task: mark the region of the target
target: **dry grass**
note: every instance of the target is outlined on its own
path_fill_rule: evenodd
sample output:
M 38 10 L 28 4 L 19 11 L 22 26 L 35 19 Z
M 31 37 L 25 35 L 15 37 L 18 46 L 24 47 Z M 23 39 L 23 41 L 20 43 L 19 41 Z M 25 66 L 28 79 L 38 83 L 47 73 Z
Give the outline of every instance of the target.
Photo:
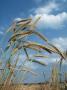
M 59 85 L 59 87 L 55 86 L 51 86 L 48 84 L 32 84 L 30 85 L 14 85 L 6 86 L 4 87 L 0 86 L 0 90 L 66 90 L 64 85 L 62 84 L 63 85 Z M 1 87 L 2 87 L 2 88 L 1 89 Z M 60 89 L 60 87 L 61 87 L 61 88 Z
M 36 28 L 36 24 L 40 18 L 41 17 L 37 18 L 33 23 L 33 20 L 31 19 L 22 19 L 21 21 L 15 22 L 14 23 L 7 31 L 6 33 L 11 32 L 12 32 L 12 33 L 8 41 L 8 45 L 7 46 L 3 52 L 5 52 L 4 54 L 8 51 L 10 51 L 10 55 L 6 55 L 10 57 L 9 58 L 7 61 L 6 66 L 9 70 L 10 71 L 9 76 L 8 74 L 3 84 L 3 86 L 0 86 L 0 90 L 64 90 L 64 85 L 59 84 L 58 77 L 59 75 L 56 69 L 56 66 L 54 70 L 53 68 L 52 77 L 52 86 L 51 83 L 46 84 L 44 83 L 40 84 L 42 83 L 38 84 L 34 84 L 28 85 L 30 84 L 24 85 L 11 85 L 12 81 L 11 83 L 11 79 L 13 79 L 15 78 L 12 78 L 13 74 L 14 74 L 15 70 L 20 70 L 21 71 L 20 69 L 18 69 L 17 64 L 19 60 L 19 54 L 16 53 L 20 51 L 23 53 L 25 52 L 25 54 L 28 62 L 29 61 L 33 63 L 33 62 L 43 65 L 47 65 L 45 64 L 44 63 L 40 61 L 34 60 L 34 58 L 31 59 L 30 55 L 29 54 L 31 53 L 28 53 L 28 49 L 32 49 L 32 52 L 34 51 L 33 50 L 39 51 L 37 52 L 39 53 L 45 51 L 50 54 L 54 53 L 59 54 L 60 58 L 61 61 L 66 58 L 67 54 L 67 52 L 65 52 L 65 54 L 62 52 L 55 46 L 50 43 L 49 42 L 47 38 L 40 33 L 38 32 L 40 31 L 36 31 L 35 26 Z M 31 41 L 28 41 L 27 37 L 33 35 L 33 34 L 37 36 L 41 39 L 42 39 L 45 44 L 46 45 L 42 44 L 42 45 L 39 43 Z M 12 57 L 15 55 L 17 55 L 17 58 L 15 63 L 12 67 L 12 65 L 10 61 L 12 61 Z M 30 70 L 32 69 L 27 69 L 29 68 L 23 70 L 24 71 L 28 71 L 32 73 L 34 73 Z M 43 57 L 39 55 L 38 57 L 42 58 Z M 7 59 L 6 56 L 5 54 L 5 58 Z M 5 76 L 5 74 L 1 75 L 4 76 Z M 33 52 L 32 54 L 32 58 L 33 56 Z M 22 64 L 21 67 L 22 68 L 23 68 Z M 35 55 L 37 53 L 36 51 Z M 22 62 L 23 66 L 25 63 L 23 64 Z M 2 70 L 1 68 L 0 70 Z M 22 50 L 24 51 L 21 51 Z M 65 76 L 66 78 L 66 75 Z

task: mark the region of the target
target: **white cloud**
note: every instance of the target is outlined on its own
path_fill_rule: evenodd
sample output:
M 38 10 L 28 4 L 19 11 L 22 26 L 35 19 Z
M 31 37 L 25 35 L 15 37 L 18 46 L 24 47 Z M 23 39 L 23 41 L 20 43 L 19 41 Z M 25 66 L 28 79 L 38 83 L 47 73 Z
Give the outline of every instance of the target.
M 59 38 L 55 38 L 51 40 L 51 43 L 56 46 L 56 47 L 62 51 L 63 51 L 67 50 L 67 37 L 57 37 Z M 46 63 L 50 64 L 51 63 L 55 63 L 57 60 L 57 63 L 60 59 L 59 55 L 55 54 L 53 54 L 49 56 L 50 57 L 45 60 L 46 62 Z M 62 62 L 64 63 L 62 64 L 67 64 L 66 60 L 67 60 L 67 59 Z
M 50 2 L 52 3 L 48 3 L 46 6 L 40 7 L 35 9 L 34 14 L 35 15 L 32 14 L 31 16 L 36 19 L 37 17 L 41 16 L 41 19 L 40 19 L 38 24 L 39 28 L 46 28 L 59 29 L 63 29 L 65 26 L 66 21 L 67 23 L 67 12 L 63 12 L 56 14 L 56 15 L 51 12 L 56 12 L 54 11 L 59 10 L 59 4 L 54 3 L 56 2 Z
M 52 41 L 52 43 L 60 49 L 64 51 L 65 50 L 67 49 L 67 37 L 62 38 L 64 37 L 60 37 L 58 38 L 54 38 Z
M 22 20 L 22 18 L 15 18 L 14 21 L 16 22 Z
M 60 38 L 55 38 L 51 40 L 51 43 L 56 46 L 56 47 L 62 51 L 63 51 L 67 50 L 67 37 L 58 37 Z M 45 60 L 47 64 L 51 63 L 55 63 L 57 60 L 57 63 L 60 59 L 59 55 L 55 54 L 53 54 L 49 56 L 50 57 Z M 67 59 L 64 61 L 63 60 L 63 64 L 67 64 L 66 60 L 67 60 Z
M 59 8 L 58 7 L 59 5 L 53 2 L 49 2 L 46 6 L 40 7 L 35 10 L 35 13 L 38 14 L 49 14 L 54 10 L 58 10 Z
M 43 28 L 47 27 L 46 28 L 59 29 L 60 27 L 60 29 L 64 27 L 66 25 L 64 25 L 67 20 L 67 13 L 66 12 L 62 12 L 62 13 L 55 15 L 41 14 L 36 14 L 35 17 L 36 18 L 40 16 L 41 16 L 41 19 L 39 21 L 38 26 L 42 28 L 45 27 Z

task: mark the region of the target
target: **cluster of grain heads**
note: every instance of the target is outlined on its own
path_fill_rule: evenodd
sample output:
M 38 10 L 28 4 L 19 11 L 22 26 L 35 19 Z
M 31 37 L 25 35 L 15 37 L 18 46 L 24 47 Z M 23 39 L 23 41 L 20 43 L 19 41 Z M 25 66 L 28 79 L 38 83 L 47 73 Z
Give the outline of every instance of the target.
M 42 54 L 40 53 L 42 52 L 46 52 L 50 54 L 54 53 L 59 54 L 61 59 L 65 59 L 65 57 L 63 53 L 55 46 L 50 43 L 49 42 L 47 38 L 43 35 L 37 31 L 36 30 L 35 28 L 38 21 L 39 21 L 40 17 L 39 17 L 34 21 L 30 18 L 26 19 L 22 19 L 19 21 L 17 21 L 13 22 L 13 23 L 9 28 L 6 33 L 6 34 L 11 33 L 11 36 L 9 37 L 8 44 L 5 49 L 4 52 L 6 52 L 10 50 L 9 61 L 8 59 L 7 68 L 8 68 L 10 72 L 5 80 L 3 84 L 5 85 L 3 86 L 10 85 L 12 82 L 12 80 L 14 73 L 16 70 L 21 71 L 31 72 L 33 75 L 36 75 L 36 73 L 27 67 L 28 68 L 24 68 L 25 65 L 22 62 L 23 66 L 20 67 L 23 69 L 19 69 L 17 66 L 17 64 L 19 60 L 18 56 L 19 58 L 19 51 L 21 52 L 25 52 L 26 57 L 25 58 L 27 59 L 25 60 L 33 63 L 35 63 L 45 66 L 47 65 L 41 61 L 36 61 L 38 60 L 33 58 L 35 57 L 36 58 L 40 57 L 38 58 L 44 58 L 49 57 Z M 35 35 L 39 37 L 39 38 L 43 40 L 43 42 L 47 43 L 45 44 L 43 44 L 43 45 L 39 43 L 28 40 L 27 37 L 32 36 L 30 35 Z M 33 55 L 33 53 L 32 54 L 32 59 L 30 56 L 31 53 L 28 53 L 29 48 L 30 49 L 32 49 L 32 53 L 33 51 L 33 50 L 37 52 L 38 53 L 40 54 L 38 55 Z M 12 57 L 16 56 L 14 55 L 17 55 L 17 58 L 14 64 L 15 65 L 11 65 Z M 52 73 L 54 74 L 54 72 Z M 52 75 L 54 76 L 56 75 Z

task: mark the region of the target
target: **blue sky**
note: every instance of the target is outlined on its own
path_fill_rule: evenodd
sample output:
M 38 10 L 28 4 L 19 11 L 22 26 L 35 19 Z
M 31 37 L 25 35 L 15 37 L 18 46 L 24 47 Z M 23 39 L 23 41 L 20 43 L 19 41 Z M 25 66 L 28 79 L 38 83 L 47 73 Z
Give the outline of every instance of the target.
M 67 28 L 66 30 L 67 26 L 67 0 L 60 0 L 62 1 L 56 0 L 27 0 L 29 1 L 25 0 L 7 0 L 3 1 L 5 0 L 0 0 L 0 13 L 1 11 L 0 16 L 0 38 L 4 37 L 3 36 L 3 35 L 9 26 L 10 25 L 12 24 L 13 20 L 17 19 L 18 18 L 25 18 L 30 17 L 35 18 L 39 16 L 41 16 L 41 18 L 37 26 L 38 30 L 46 36 L 49 40 L 54 41 L 53 39 L 58 39 L 55 41 L 59 40 L 62 44 L 62 40 L 64 43 L 64 41 L 67 42 L 64 40 L 67 40 Z M 65 43 L 65 45 L 61 45 L 61 46 L 66 47 L 67 44 Z M 59 44 L 58 46 L 60 46 Z
M 61 16 L 64 12 L 66 15 L 67 9 L 67 1 L 65 0 L 57 1 L 59 0 L 27 0 L 29 1 L 25 0 L 18 0 L 20 1 L 16 0 L 7 0 L 3 1 L 5 0 L 0 0 L 0 13 L 1 11 L 0 16 L 0 30 L 3 31 L 8 28 L 8 27 L 12 22 L 15 18 L 19 18 L 28 17 L 31 15 L 35 16 L 39 14 L 43 15 L 41 14 L 43 13 L 44 14 L 48 13 L 50 15 L 57 15 L 61 14 Z M 63 26 L 65 27 L 58 28 L 56 29 L 60 29 L 58 31 L 53 29 L 55 29 L 55 28 L 51 28 L 47 26 L 46 31 L 45 29 L 45 33 L 47 34 L 47 37 L 49 33 L 50 36 L 56 36 L 56 37 L 63 36 L 64 37 L 65 36 L 66 37 L 67 30 L 66 29 L 66 25 Z M 46 7 L 46 10 L 49 12 L 43 12 L 41 11 L 41 12 L 37 10 L 42 10 L 45 11 L 43 9 L 45 8 Z M 52 8 L 52 6 L 49 6 L 52 2 L 55 6 Z M 63 24 L 67 24 L 66 18 Z M 45 18 L 52 18 L 48 16 L 49 17 L 45 16 Z M 49 11 L 47 9 L 48 8 L 52 9 Z M 52 35 L 51 35 L 52 31 L 54 34 Z M 60 30 L 61 28 L 63 30 Z M 54 35 L 55 33 L 57 35 Z M 47 30 L 48 28 L 48 32 Z M 46 24 L 45 25 L 46 27 Z
M 0 0 L 0 40 L 2 39 L 6 31 L 9 26 L 10 25 L 13 23 L 11 22 L 20 18 L 24 18 L 31 17 L 35 19 L 39 16 L 41 16 L 41 18 L 38 23 L 37 25 L 37 29 L 50 40 L 50 42 L 57 46 L 58 48 L 62 50 L 66 50 L 67 48 L 67 0 Z M 54 56 L 53 59 L 51 56 L 50 60 L 47 60 L 47 63 L 50 62 L 51 59 L 51 62 L 54 62 L 55 60 Z M 1 45 L 4 47 L 4 41 Z M 37 41 L 39 41 L 38 37 L 36 40 Z M 35 40 L 35 38 L 31 38 L 34 40 Z

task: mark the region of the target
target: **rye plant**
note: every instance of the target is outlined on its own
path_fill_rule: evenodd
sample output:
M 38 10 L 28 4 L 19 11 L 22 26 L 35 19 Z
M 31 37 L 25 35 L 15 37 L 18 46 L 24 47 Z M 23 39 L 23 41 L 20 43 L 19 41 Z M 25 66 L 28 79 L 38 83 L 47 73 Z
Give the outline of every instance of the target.
M 38 31 L 36 29 L 37 22 L 39 21 L 41 17 L 38 17 L 34 22 L 32 18 L 24 19 L 19 20 L 21 21 L 14 21 L 11 26 L 10 26 L 6 32 L 7 37 L 8 36 L 10 32 L 10 36 L 9 36 L 7 45 L 3 52 L 3 54 L 9 52 L 8 59 L 6 63 L 6 67 L 8 68 L 9 72 L 9 73 L 5 79 L 4 80 L 3 84 L 4 86 L 9 85 L 12 83 L 12 79 L 14 76 L 14 72 L 17 71 L 21 71 L 19 72 L 23 71 L 27 73 L 28 72 L 32 73 L 33 75 L 37 75 L 37 73 L 36 73 L 30 68 L 25 66 L 26 61 L 27 62 L 36 63 L 41 65 L 46 66 L 46 63 L 42 62 L 43 61 L 38 61 L 37 58 L 48 58 L 49 56 L 44 54 L 47 52 L 49 54 L 55 53 L 59 55 L 60 57 L 61 62 L 64 58 L 65 60 L 65 55 L 55 46 L 49 42 L 47 38 Z M 28 41 L 28 37 L 30 37 L 34 35 L 39 37 L 39 39 L 43 40 L 44 44 L 43 44 L 29 40 Z M 25 58 L 25 59 L 20 68 L 17 67 L 19 60 L 19 58 L 18 58 L 20 54 L 21 52 L 23 57 L 24 53 L 26 55 Z M 13 57 L 14 59 L 16 55 L 16 60 L 13 65 L 12 63 L 11 65 L 12 60 L 13 62 Z M 32 54 L 27 51 L 32 50 Z M 33 54 L 33 52 L 34 51 L 37 53 Z M 5 69 L 6 68 L 3 68 L 3 72 Z M 2 78 L 3 76 L 5 74 L 2 74 Z M 45 53 L 42 53 L 43 52 Z

